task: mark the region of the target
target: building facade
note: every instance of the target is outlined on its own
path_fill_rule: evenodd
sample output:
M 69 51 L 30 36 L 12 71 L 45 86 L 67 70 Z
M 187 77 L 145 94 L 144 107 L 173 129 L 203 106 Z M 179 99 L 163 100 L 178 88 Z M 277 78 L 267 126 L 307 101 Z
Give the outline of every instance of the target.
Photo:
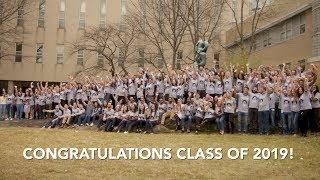
M 292 65 L 300 65 L 304 66 L 310 63 L 317 63 L 320 61 L 319 48 L 319 31 L 320 15 L 319 0 L 283 0 L 279 1 L 274 1 L 272 5 L 273 9 L 269 11 L 269 16 L 267 16 L 260 21 L 257 29 L 253 37 L 249 29 L 244 37 L 244 43 L 247 48 L 251 48 L 251 51 L 249 55 L 249 64 L 258 65 L 262 64 L 267 65 L 272 65 L 276 66 L 285 63 L 289 66 Z M 236 35 L 234 27 L 228 31 L 226 36 L 227 38 L 226 45 L 228 53 L 228 58 L 231 59 L 237 56 L 237 49 L 239 49 L 239 37 Z M 250 30 L 250 22 L 247 25 Z
M 19 10 L 16 14 L 16 18 L 13 18 L 11 24 L 14 28 L 14 32 L 16 36 L 13 42 L 6 50 L 10 56 L 3 57 L 0 62 L 0 87 L 12 89 L 14 85 L 22 85 L 26 87 L 33 81 L 56 82 L 67 81 L 69 75 L 73 74 L 83 68 L 84 61 L 100 65 L 103 61 L 103 57 L 98 54 L 88 53 L 81 51 L 73 52 L 71 43 L 79 39 L 85 30 L 94 27 L 103 26 L 107 24 L 117 24 L 121 25 L 123 22 L 123 17 L 127 15 L 129 1 L 137 1 L 139 0 L 37 0 L 33 0 L 31 4 Z M 230 7 L 225 5 L 221 17 L 221 23 L 217 37 L 218 41 L 210 45 L 207 57 L 207 61 L 208 67 L 215 65 L 226 58 L 226 53 L 220 44 L 225 44 L 227 40 L 226 35 L 227 30 L 231 28 L 234 21 L 234 13 L 229 9 L 232 9 L 238 19 L 240 15 L 241 5 L 238 0 L 228 0 Z M 192 43 L 185 43 L 177 53 L 178 61 L 181 67 L 180 60 L 188 58 L 190 59 L 194 58 Z M 243 11 L 245 17 L 250 16 L 251 0 L 243 0 L 246 2 Z M 142 47 L 137 53 L 138 58 L 143 59 L 145 55 L 145 51 Z M 0 49 L 5 46 L 8 44 L 0 44 Z M 146 64 L 139 62 L 138 66 L 142 66 Z M 143 3 L 143 0 L 138 3 Z

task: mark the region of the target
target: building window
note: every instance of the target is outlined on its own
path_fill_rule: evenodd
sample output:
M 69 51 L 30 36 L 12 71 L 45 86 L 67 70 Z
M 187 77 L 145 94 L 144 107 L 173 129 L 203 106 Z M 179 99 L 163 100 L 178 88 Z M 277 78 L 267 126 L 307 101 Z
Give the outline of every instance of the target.
M 62 44 L 58 44 L 57 47 L 57 64 L 62 64 L 64 61 L 64 45 Z
M 283 41 L 289 39 L 293 36 L 293 30 L 292 19 L 290 19 L 286 21 L 282 26 L 282 28 L 280 36 L 280 40 Z
M 22 60 L 22 43 L 16 43 L 16 47 L 15 58 L 15 62 L 21 62 Z
M 139 53 L 138 66 L 139 67 L 144 67 L 145 56 L 145 52 L 144 48 L 139 48 L 138 53 Z
M 299 20 L 300 18 L 300 34 L 306 33 L 305 32 L 306 28 L 305 27 L 305 14 L 301 14 Z
M 124 52 L 124 48 L 122 47 L 120 47 L 119 50 L 119 55 L 118 66 L 120 66 L 120 67 L 124 65 L 124 61 L 125 57 L 123 56 L 125 56 Z
M 84 61 L 84 51 L 85 50 L 81 49 L 77 51 L 77 65 L 83 65 Z
M 183 51 L 181 50 L 180 49 L 177 53 L 177 59 L 176 64 L 176 68 L 180 70 L 181 68 L 181 63 L 183 56 Z
M 36 63 L 42 63 L 43 58 L 43 54 L 44 44 L 42 43 L 37 43 L 36 46 Z
M 45 15 L 45 0 L 40 0 L 39 5 L 39 12 L 38 23 L 38 27 L 44 27 Z
M 3 19 L 4 21 L 3 17 L 4 19 L 4 2 L 1 1 L 0 4 L 0 24 L 1 26 Z
M 59 15 L 59 28 L 63 28 L 61 29 L 65 28 L 65 15 L 66 5 L 66 1 L 64 0 L 60 0 L 60 4 Z
M 231 9 L 234 14 L 232 15 L 235 16 L 236 19 L 238 19 L 238 7 L 237 0 L 232 0 L 232 9 Z
M 292 19 L 291 19 L 287 21 L 286 26 L 286 39 L 290 39 L 292 36 Z
M 99 67 L 103 67 L 104 65 L 104 56 L 102 54 L 98 53 L 97 58 L 97 66 Z
M 121 0 L 121 16 L 119 28 L 121 31 L 125 30 L 125 22 L 124 20 L 127 13 L 127 0 Z
M 286 39 L 286 24 L 282 25 L 282 28 L 280 36 L 280 40 L 283 41 Z
M 85 18 L 86 8 L 86 4 L 85 0 L 80 0 L 80 6 L 79 21 L 79 29 L 85 29 Z
M 272 45 L 272 41 L 271 43 L 272 39 L 271 34 L 270 32 L 267 32 L 264 34 L 263 45 L 265 47 Z
M 217 70 L 219 67 L 220 57 L 220 53 L 214 53 L 214 66 Z
M 125 16 L 127 12 L 127 0 L 121 0 L 121 16 Z
M 106 0 L 101 0 L 100 5 L 100 20 L 99 25 L 100 23 L 100 27 L 105 27 L 106 23 Z
M 23 21 L 24 9 L 23 4 L 20 0 L 19 6 L 17 11 L 18 15 L 17 18 L 17 26 L 23 26 Z
M 163 68 L 164 62 L 163 58 L 162 57 L 161 52 L 159 51 L 157 56 L 158 68 Z
M 139 0 L 140 6 L 140 12 L 141 10 L 140 19 L 140 23 L 141 23 L 140 25 L 143 31 L 144 29 L 145 31 L 146 22 L 146 18 L 145 20 L 146 16 L 146 0 Z

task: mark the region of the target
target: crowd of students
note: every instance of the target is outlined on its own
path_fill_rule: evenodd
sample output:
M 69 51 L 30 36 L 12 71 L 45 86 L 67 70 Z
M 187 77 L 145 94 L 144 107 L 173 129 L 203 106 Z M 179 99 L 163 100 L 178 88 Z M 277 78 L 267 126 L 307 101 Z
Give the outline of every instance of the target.
M 275 68 L 263 66 L 253 69 L 248 66 L 241 71 L 237 66 L 230 65 L 228 68 L 220 69 L 193 68 L 184 70 L 164 72 L 158 71 L 141 70 L 133 75 L 97 78 L 87 77 L 81 82 L 77 82 L 72 78 L 67 82 L 49 86 L 48 83 L 31 83 L 30 87 L 23 92 L 21 88 L 15 87 L 13 92 L 3 90 L 0 99 L 0 119 L 9 120 L 18 119 L 50 119 L 44 124 L 43 128 L 90 126 L 104 127 L 104 131 L 109 131 L 129 133 L 134 131 L 149 133 L 153 133 L 154 127 L 160 124 L 165 126 L 170 122 L 175 125 L 176 129 L 183 132 L 200 131 L 211 124 L 215 124 L 220 134 L 237 132 L 241 133 L 266 134 L 278 133 L 285 134 L 300 134 L 305 137 L 308 132 L 318 133 L 320 129 L 320 96 L 319 89 L 316 84 L 317 76 L 317 67 L 312 64 L 310 69 L 303 70 L 299 67 L 291 69 L 285 66 L 281 68 Z

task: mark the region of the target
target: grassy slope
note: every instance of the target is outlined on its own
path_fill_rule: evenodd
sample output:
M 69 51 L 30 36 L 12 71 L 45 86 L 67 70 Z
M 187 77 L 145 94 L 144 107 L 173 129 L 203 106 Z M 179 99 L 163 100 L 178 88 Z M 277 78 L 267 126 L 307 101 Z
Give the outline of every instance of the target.
M 46 130 L 35 128 L 9 127 L 0 127 L 1 144 L 0 149 L 1 154 L 0 159 L 0 179 L 5 178 L 16 178 L 20 177 L 29 178 L 46 178 L 50 177 L 59 178 L 105 178 L 109 177 L 125 178 L 134 177 L 139 179 L 147 177 L 150 178 L 173 178 L 180 179 L 195 178 L 202 179 L 222 177 L 227 178 L 236 177 L 244 179 L 252 176 L 269 178 L 274 177 L 280 178 L 291 177 L 307 177 L 320 178 L 320 137 L 314 137 L 304 138 L 288 136 L 268 136 L 236 135 L 226 135 L 222 136 L 215 134 L 157 134 L 153 135 L 133 134 L 122 134 L 87 131 L 86 130 L 78 131 L 70 129 L 64 130 L 60 129 Z M 25 147 L 108 147 L 116 148 L 125 147 L 170 147 L 174 149 L 181 147 L 201 148 L 214 147 L 221 147 L 225 149 L 232 147 L 247 147 L 251 149 L 255 147 L 294 147 L 294 160 L 253 160 L 249 159 L 241 160 L 228 160 L 225 158 L 222 160 L 171 160 L 167 161 L 159 160 L 118 160 L 114 161 L 96 160 L 85 160 L 69 161 L 61 160 L 57 161 L 49 160 L 43 161 L 29 160 L 24 160 L 22 156 L 22 152 Z

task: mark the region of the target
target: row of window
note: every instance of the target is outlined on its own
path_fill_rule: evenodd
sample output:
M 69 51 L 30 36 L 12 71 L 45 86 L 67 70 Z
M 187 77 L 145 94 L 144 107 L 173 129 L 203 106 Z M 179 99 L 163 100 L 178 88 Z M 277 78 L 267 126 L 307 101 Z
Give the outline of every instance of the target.
M 66 22 L 65 24 L 66 18 L 66 0 L 60 0 L 59 7 L 58 27 L 63 29 L 64 27 L 65 29 Z M 84 29 L 86 25 L 86 0 L 78 0 L 80 1 L 79 12 L 79 29 Z M 38 10 L 39 10 L 38 21 L 38 27 L 42 27 L 42 29 L 45 25 L 45 18 L 46 4 L 46 0 L 40 0 Z M 100 10 L 99 25 L 102 27 L 106 25 L 106 0 L 100 0 Z M 17 26 L 23 26 L 24 20 L 23 21 L 23 16 L 25 13 L 22 5 L 18 10 L 17 13 L 18 13 L 17 18 Z M 125 6 L 126 0 L 121 0 L 121 10 L 122 14 L 126 14 L 126 4 Z
M 36 46 L 36 57 L 35 62 L 38 63 L 42 63 L 43 61 L 44 44 L 42 43 L 37 43 Z M 57 58 L 56 60 L 57 64 L 63 64 L 64 60 L 64 56 L 65 50 L 64 44 L 57 44 Z M 22 54 L 23 44 L 21 43 L 16 43 L 15 60 L 15 62 L 22 62 Z M 79 50 L 78 52 L 77 50 L 77 65 L 83 65 L 84 61 L 84 52 L 83 50 Z M 100 54 L 98 54 L 97 57 L 97 65 L 102 66 L 103 66 L 104 62 L 104 56 Z
M 62 64 L 64 63 L 64 59 L 65 49 L 64 44 L 57 44 L 56 48 L 56 60 L 57 64 Z M 44 44 L 42 43 L 37 43 L 36 46 L 36 56 L 35 62 L 38 63 L 42 63 L 43 61 Z M 23 57 L 22 56 L 23 47 L 23 43 L 18 42 L 20 43 L 16 43 L 15 58 L 15 62 L 22 62 Z M 145 59 L 145 49 L 143 48 L 139 48 L 138 51 L 138 62 L 137 62 L 139 67 L 144 67 Z M 85 57 L 84 52 L 85 51 L 81 49 L 77 51 L 76 58 L 76 64 L 79 65 L 84 65 Z M 97 66 L 103 67 L 104 65 L 105 57 L 101 54 L 97 53 Z M 177 56 L 177 63 L 176 65 L 179 70 L 181 67 L 181 62 L 183 58 L 183 53 L 182 51 L 178 51 Z M 124 63 L 123 58 L 124 60 L 123 54 L 121 48 L 119 51 L 119 58 L 118 65 L 120 66 Z M 163 66 L 163 61 L 160 54 L 157 57 L 157 66 L 160 68 L 164 67 Z M 219 61 L 219 57 L 215 55 L 215 60 Z
M 264 48 L 290 39 L 301 34 L 304 34 L 306 30 L 305 19 L 305 14 L 303 13 L 298 15 L 297 15 L 276 26 L 272 27 L 269 29 L 263 32 L 256 35 L 256 38 L 253 45 L 253 49 L 254 51 L 263 49 Z

